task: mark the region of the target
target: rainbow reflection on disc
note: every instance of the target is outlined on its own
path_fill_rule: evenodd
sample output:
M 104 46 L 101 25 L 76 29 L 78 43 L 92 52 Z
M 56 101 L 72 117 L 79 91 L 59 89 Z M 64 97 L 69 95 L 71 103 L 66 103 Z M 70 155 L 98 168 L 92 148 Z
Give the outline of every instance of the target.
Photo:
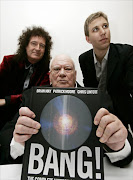
M 88 138 L 91 132 L 92 128 L 92 117 L 89 109 L 85 103 L 80 99 L 74 96 L 70 95 L 62 95 L 54 98 L 49 101 L 44 107 L 41 114 L 40 119 L 41 127 L 41 131 L 42 135 L 47 142 L 48 143 L 53 147 L 57 149 L 64 150 L 70 150 L 75 149 L 83 144 Z
M 62 134 L 63 135 L 69 135 L 74 133 L 77 128 L 78 123 L 76 123 L 78 122 L 74 120 L 71 116 L 67 114 L 63 114 L 62 117 L 61 115 L 57 121 L 55 117 L 54 122 L 54 127 L 58 133 Z

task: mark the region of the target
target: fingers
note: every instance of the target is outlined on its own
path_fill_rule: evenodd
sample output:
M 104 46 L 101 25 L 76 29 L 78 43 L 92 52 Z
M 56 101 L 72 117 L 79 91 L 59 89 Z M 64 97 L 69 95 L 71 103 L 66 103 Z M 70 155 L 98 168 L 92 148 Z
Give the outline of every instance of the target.
M 25 142 L 29 139 L 30 139 L 32 135 L 22 135 L 15 133 L 15 130 L 14 132 L 13 135 L 14 133 L 14 138 L 16 142 L 18 142 L 22 144 L 24 144 L 24 142 Z
M 125 144 L 125 141 L 127 137 L 128 133 L 127 134 L 127 129 L 123 127 L 124 128 L 122 128 L 118 131 L 113 134 L 108 140 L 105 144 L 109 147 L 115 151 L 122 149 Z
M 38 123 L 38 122 L 34 120 L 29 117 L 25 116 L 20 116 L 17 121 L 15 129 L 18 130 L 19 133 L 24 134 L 22 133 L 27 133 L 31 134 L 31 131 L 29 130 L 40 129 L 40 123 Z
M 111 136 L 108 138 L 107 143 L 115 143 L 125 141 L 126 137 L 127 139 L 128 132 L 127 134 L 127 130 L 124 126 L 122 127 Z
M 94 119 L 95 126 L 96 125 L 98 125 L 97 132 L 96 130 L 96 135 L 100 138 L 100 142 L 103 143 L 107 144 L 109 147 L 115 149 L 113 150 L 120 149 L 124 144 L 125 140 L 127 137 L 127 130 L 120 120 L 114 115 L 110 113 L 106 109 L 102 108 L 97 112 L 97 113 Z
M 100 108 L 96 114 L 95 118 L 94 119 L 94 124 L 97 125 L 100 123 L 102 117 L 109 114 L 109 111 L 104 108 L 101 108 L 101 110 Z
M 23 116 L 23 115 L 28 117 L 35 118 L 35 115 L 33 111 L 32 111 L 27 107 L 21 107 L 19 110 L 19 115 L 22 116 Z
M 117 139 L 119 139 L 119 141 L 122 140 L 122 134 L 124 133 L 124 129 L 125 129 L 123 125 L 120 120 L 115 118 L 115 117 L 112 116 L 114 115 L 106 115 L 106 117 L 102 119 L 100 124 L 99 125 L 97 130 L 96 133 L 97 136 L 100 137 L 100 142 L 104 143 L 107 142 L 111 142 L 111 139 L 113 143 L 117 142 Z M 104 120 L 104 119 L 107 119 L 105 123 Z
M 97 136 L 100 137 L 100 141 L 103 143 L 107 141 L 110 136 L 112 136 L 112 134 L 120 129 L 119 120 L 116 120 L 114 115 L 111 114 L 105 115 L 103 117 L 102 116 L 98 126 L 96 133 Z
M 23 143 L 29 139 L 33 134 L 37 134 L 39 130 L 41 125 L 40 124 L 40 123 L 32 119 L 32 118 L 36 116 L 35 115 L 30 109 L 26 107 L 22 107 L 19 111 L 20 115 L 15 126 L 15 129 L 13 134 L 14 136 L 15 141 L 21 143 Z

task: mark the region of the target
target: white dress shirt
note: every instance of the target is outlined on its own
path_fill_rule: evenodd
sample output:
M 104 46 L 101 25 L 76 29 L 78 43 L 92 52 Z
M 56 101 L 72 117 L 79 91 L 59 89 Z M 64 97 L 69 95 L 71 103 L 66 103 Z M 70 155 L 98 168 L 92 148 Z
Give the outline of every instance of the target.
M 124 148 L 121 150 L 117 152 L 110 152 L 112 153 L 107 152 L 105 153 L 109 158 L 112 163 L 117 162 L 117 161 L 125 159 L 131 152 L 131 147 L 127 139 L 126 139 Z M 23 155 L 24 154 L 24 150 L 25 146 L 19 143 L 15 142 L 14 138 L 13 138 L 10 145 L 10 154 L 13 159 L 15 159 L 19 156 Z
M 109 49 L 108 49 L 102 61 L 101 60 L 101 64 L 97 59 L 96 56 L 94 51 L 93 50 L 94 64 L 96 72 L 96 77 L 99 82 L 100 80 L 100 76 L 101 78 L 102 73 L 104 70 L 104 69 L 106 66 L 108 59 Z

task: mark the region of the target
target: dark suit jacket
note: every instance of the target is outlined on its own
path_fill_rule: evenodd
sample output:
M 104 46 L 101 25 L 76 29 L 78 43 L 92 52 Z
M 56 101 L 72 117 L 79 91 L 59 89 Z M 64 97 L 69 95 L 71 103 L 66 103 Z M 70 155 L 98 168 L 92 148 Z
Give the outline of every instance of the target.
M 3 127 L 6 122 L 7 121 L 12 119 L 15 114 L 18 110 L 19 106 L 21 102 L 23 89 L 23 85 L 27 74 L 26 75 L 25 68 L 25 62 L 20 61 L 20 62 L 15 61 L 14 56 L 15 55 L 11 55 L 7 56 L 4 56 L 2 63 L 0 65 L 0 99 L 6 99 L 6 106 L 2 107 L 0 107 L 0 112 L 1 116 L 0 121 L 0 129 Z M 41 62 L 40 62 L 36 64 L 36 66 L 35 70 L 33 73 L 30 80 L 29 87 L 27 88 L 31 88 L 33 86 L 39 86 L 49 84 L 49 77 L 48 72 L 47 72 L 44 70 L 40 70 Z
M 19 116 L 19 113 L 17 113 L 12 121 L 8 122 L 2 130 L 0 134 L 0 164 L 9 164 L 22 163 L 22 156 L 17 158 L 18 159 L 13 160 L 10 155 L 10 144 L 13 136 L 13 132 L 15 127 L 15 125 Z M 122 167 L 130 163 L 133 157 L 133 140 L 130 134 L 129 133 L 128 138 L 129 142 L 131 146 L 132 152 L 126 159 L 119 161 L 115 163 L 114 164 L 114 165 Z M 23 95 L 23 99 L 21 107 L 22 106 L 29 106 L 29 100 L 31 96 L 31 89 L 25 91 Z M 81 85 L 77 84 L 78 87 L 81 87 L 79 86 Z
M 106 84 L 107 86 L 107 90 L 113 102 L 115 116 L 116 114 L 122 121 L 127 128 L 129 123 L 130 124 L 133 131 L 133 46 L 128 45 L 116 44 L 110 44 L 110 48 L 109 53 L 107 65 L 107 80 Z M 96 78 L 96 73 L 94 64 L 93 51 L 92 49 L 84 53 L 79 56 L 79 61 L 81 69 L 83 76 L 83 82 L 85 87 L 98 87 L 98 82 Z

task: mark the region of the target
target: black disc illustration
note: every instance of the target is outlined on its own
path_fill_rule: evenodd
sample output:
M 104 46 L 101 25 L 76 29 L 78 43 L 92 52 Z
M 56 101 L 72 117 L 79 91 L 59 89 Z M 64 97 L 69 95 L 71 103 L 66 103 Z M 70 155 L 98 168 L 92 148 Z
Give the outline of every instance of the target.
M 48 102 L 43 109 L 40 117 L 41 129 L 42 134 L 45 140 L 52 146 L 58 149 L 63 150 L 71 150 L 76 148 L 80 146 L 86 141 L 90 134 L 92 127 L 92 117 L 89 109 L 85 103 L 83 101 L 76 97 L 71 95 L 62 95 L 56 97 Z

